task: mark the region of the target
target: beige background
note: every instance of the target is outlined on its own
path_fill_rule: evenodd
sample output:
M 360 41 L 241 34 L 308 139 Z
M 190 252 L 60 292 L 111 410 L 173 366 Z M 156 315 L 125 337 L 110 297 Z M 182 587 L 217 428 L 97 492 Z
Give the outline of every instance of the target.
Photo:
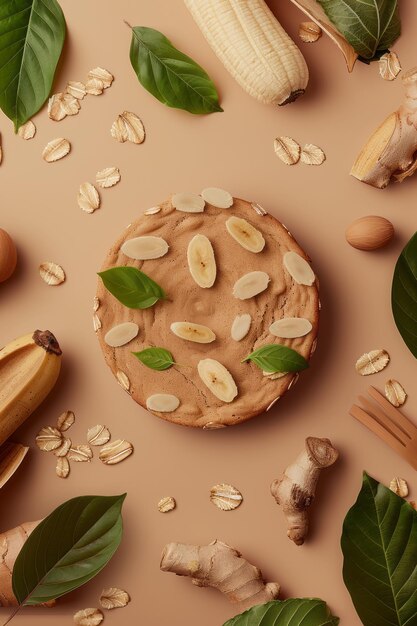
M 325 36 L 315 45 L 301 45 L 312 73 L 307 95 L 284 109 L 265 106 L 248 97 L 224 70 L 203 39 L 180 0 L 61 2 L 68 22 L 68 39 L 54 90 L 63 89 L 67 80 L 83 80 L 90 69 L 99 64 L 113 72 L 117 80 L 102 97 L 87 97 L 78 116 L 56 124 L 43 111 L 36 117 L 37 137 L 28 143 L 14 136 L 9 120 L 1 118 L 4 160 L 0 168 L 1 226 L 13 234 L 19 250 L 19 268 L 13 279 L 0 286 L 0 344 L 36 328 L 49 328 L 57 335 L 64 352 L 62 377 L 52 394 L 15 437 L 33 447 L 25 465 L 0 493 L 0 530 L 44 516 L 64 500 L 82 494 L 128 494 L 124 509 L 125 532 L 122 546 L 110 565 L 91 583 L 49 612 L 41 609 L 24 610 L 14 624 L 70 624 L 72 612 L 96 604 L 103 585 L 119 586 L 129 591 L 133 602 L 122 612 L 106 614 L 107 623 L 219 626 L 236 611 L 216 591 L 193 588 L 190 581 L 159 572 L 159 557 L 166 541 L 206 543 L 217 537 L 237 547 L 271 579 L 282 583 L 283 597 L 318 596 L 326 600 L 345 625 L 358 626 L 358 620 L 342 580 L 339 542 L 343 518 L 360 488 L 363 468 L 385 483 L 398 474 L 408 479 L 416 498 L 417 482 L 410 467 L 347 415 L 353 399 L 371 382 L 381 388 L 388 377 L 398 378 L 409 392 L 406 415 L 417 414 L 416 363 L 396 331 L 390 311 L 390 286 L 395 259 L 415 229 L 417 177 L 381 192 L 365 186 L 347 175 L 354 158 L 372 128 L 397 107 L 402 97 L 401 80 L 388 84 L 379 77 L 377 66 L 358 65 L 348 76 L 341 54 Z M 319 348 L 309 370 L 294 389 L 269 414 L 236 428 L 215 432 L 191 431 L 156 419 L 134 404 L 118 385 L 104 363 L 91 323 L 91 303 L 96 287 L 96 273 L 110 245 L 128 223 L 146 209 L 177 190 L 199 190 L 208 185 L 221 186 L 242 197 L 258 201 L 288 226 L 311 256 L 320 278 L 323 309 Z M 128 59 L 130 34 L 123 21 L 156 27 L 204 66 L 217 83 L 225 113 L 196 117 L 164 107 L 139 86 Z M 328 436 L 341 451 L 341 462 L 324 477 L 312 515 L 312 530 L 308 543 L 299 549 L 287 539 L 282 514 L 269 494 L 269 484 L 295 456 L 307 435 Z M 73 464 L 71 476 L 65 482 L 54 475 L 54 458 L 34 448 L 34 438 L 41 426 L 51 424 L 62 410 L 73 409 L 78 417 L 71 437 L 82 443 L 88 425 L 107 423 L 114 437 L 129 438 L 135 445 L 135 455 L 117 467 L 103 467 L 96 457 L 91 465 Z M 392 220 L 398 233 L 389 248 L 372 254 L 355 251 L 344 242 L 344 229 L 353 219 L 368 214 L 384 215 Z M 302 166 L 287 168 L 274 156 L 273 138 L 283 134 L 324 147 L 328 161 L 320 168 Z M 102 193 L 102 208 L 92 216 L 79 211 L 76 200 L 79 183 L 93 179 L 97 170 L 114 164 L 122 170 L 122 184 Z M 108 133 L 113 119 L 125 109 L 137 112 L 146 124 L 147 140 L 142 146 L 117 144 Z M 406 70 L 415 64 L 416 2 L 402 4 L 403 34 L 395 47 Z M 222 480 L 236 485 L 244 493 L 244 504 L 235 512 L 223 513 L 209 503 L 208 488 Z M 354 363 L 362 352 L 381 347 L 388 350 L 393 360 L 386 371 L 366 381 L 355 374 Z M 72 142 L 71 156 L 51 166 L 40 159 L 45 143 L 60 135 Z M 47 287 L 39 278 L 37 266 L 46 259 L 62 264 L 68 275 L 67 283 L 57 288 Z M 294 38 L 302 15 L 287 1 L 269 3 Z M 155 509 L 159 497 L 173 494 L 179 503 L 176 511 L 164 516 Z

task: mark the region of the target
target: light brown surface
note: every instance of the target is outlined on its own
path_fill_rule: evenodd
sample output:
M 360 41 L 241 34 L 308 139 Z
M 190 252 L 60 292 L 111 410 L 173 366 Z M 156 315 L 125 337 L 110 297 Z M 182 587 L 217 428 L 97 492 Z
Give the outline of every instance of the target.
M 276 343 L 290 347 L 308 359 L 315 349 L 318 326 L 319 304 L 316 282 L 310 286 L 297 284 L 283 265 L 284 254 L 291 251 L 307 257 L 286 229 L 271 215 L 259 216 L 249 202 L 235 198 L 232 208 L 222 210 L 207 204 L 203 213 L 191 214 L 175 210 L 169 200 L 161 204 L 161 212 L 142 216 L 123 233 L 111 248 L 101 270 L 128 265 L 138 268 L 164 289 L 168 299 L 144 310 L 127 308 L 108 292 L 100 279 L 97 294 L 100 304 L 97 314 L 102 324 L 97 333 L 107 362 L 115 375 L 122 370 L 130 380 L 129 394 L 146 409 L 146 399 L 156 393 L 171 393 L 180 400 L 177 411 L 155 414 L 174 423 L 194 427 L 217 428 L 238 424 L 264 411 L 287 391 L 297 375 L 292 373 L 278 379 L 267 378 L 255 363 L 242 363 L 243 358 L 264 345 Z M 214 246 L 217 274 L 214 286 L 202 289 L 191 276 L 187 262 L 187 246 L 196 233 L 205 235 Z M 222 402 L 202 383 L 197 370 L 199 361 L 207 358 L 215 359 L 228 369 L 237 385 L 238 395 L 231 403 Z M 123 242 L 141 236 L 160 236 L 170 247 L 164 258 L 136 262 L 121 251 Z M 263 250 L 257 254 L 246 250 L 229 235 L 224 224 L 232 216 L 244 219 L 261 232 L 266 242 Z M 244 274 L 255 271 L 265 271 L 270 279 L 267 289 L 255 297 L 241 301 L 233 296 L 233 286 Z M 302 317 L 312 322 L 312 329 L 306 336 L 293 339 L 278 339 L 268 331 L 271 323 L 285 317 Z M 159 372 L 146 367 L 131 353 L 155 346 L 169 350 L 178 366 Z M 174 335 L 170 329 L 172 322 L 188 322 L 205 325 L 215 333 L 216 339 L 207 345 L 188 341 Z M 115 326 L 127 322 L 138 323 L 139 336 L 122 347 L 112 348 L 105 342 L 106 333 Z M 235 316 L 250 313 L 252 321 L 248 334 L 239 342 L 231 340 L 230 331 Z
M 396 108 L 403 91 L 399 80 L 390 83 L 380 78 L 377 65 L 359 64 L 349 76 L 340 52 L 324 35 L 316 44 L 301 44 L 312 74 L 307 94 L 284 109 L 264 106 L 251 99 L 233 82 L 203 40 L 181 0 L 156 0 L 139 5 L 127 0 L 110 3 L 61 1 L 68 20 L 69 36 L 55 91 L 63 89 L 67 80 L 84 80 L 89 70 L 99 64 L 115 74 L 115 82 L 102 96 L 85 98 L 80 114 L 56 124 L 48 119 L 46 110 L 36 117 L 37 135 L 29 143 L 13 135 L 11 123 L 1 116 L 4 160 L 0 167 L 1 226 L 12 233 L 19 250 L 19 270 L 0 290 L 0 344 L 37 327 L 54 330 L 64 352 L 62 378 L 50 397 L 18 434 L 18 440 L 33 446 L 21 469 L 0 493 L 0 531 L 42 517 L 64 500 L 79 494 L 129 492 L 124 508 L 125 530 L 123 544 L 111 564 L 97 579 L 53 610 L 30 609 L 15 619 L 16 626 L 69 625 L 75 610 L 96 605 L 103 587 L 118 585 L 133 596 L 129 606 L 105 616 L 108 623 L 190 626 L 219 626 L 233 614 L 233 607 L 213 590 L 194 588 L 188 581 L 158 571 L 162 546 L 171 541 L 205 544 L 216 537 L 239 548 L 250 561 L 259 565 L 267 579 L 281 582 L 284 596 L 322 596 L 347 626 L 361 626 L 341 578 L 340 538 L 342 521 L 359 490 L 363 468 L 387 484 L 397 474 L 410 482 L 410 499 L 415 499 L 417 484 L 413 469 L 347 414 L 354 397 L 370 383 L 355 372 L 354 363 L 363 352 L 382 347 L 392 355 L 389 367 L 371 380 L 381 390 L 387 378 L 397 378 L 410 395 L 402 410 L 417 418 L 416 362 L 395 329 L 390 308 L 391 277 L 398 254 L 415 230 L 417 177 L 379 192 L 347 175 L 357 154 L 377 122 Z M 259 201 L 291 229 L 311 256 L 320 280 L 323 305 L 319 348 L 302 384 L 266 415 L 236 428 L 210 432 L 180 428 L 146 414 L 122 391 L 105 365 L 91 323 L 91 303 L 96 287 L 96 272 L 115 237 L 145 207 L 179 189 L 201 189 L 208 183 L 226 188 L 235 195 Z M 158 28 L 199 61 L 216 80 L 225 112 L 201 118 L 165 108 L 139 86 L 128 59 L 130 34 L 121 19 Z M 286 536 L 284 518 L 269 493 L 270 482 L 296 457 L 307 435 L 329 437 L 342 454 L 339 462 L 322 477 L 317 504 L 311 511 L 311 533 L 304 547 L 295 547 Z M 135 445 L 135 454 L 118 466 L 104 467 L 96 457 L 91 464 L 75 464 L 67 481 L 55 477 L 55 458 L 34 448 L 35 434 L 67 408 L 75 411 L 78 419 L 70 434 L 76 444 L 85 441 L 87 428 L 101 422 L 109 427 L 114 438 L 125 438 Z M 354 218 L 375 213 L 393 220 L 397 234 L 390 246 L 372 254 L 354 250 L 344 240 L 344 230 Z M 274 156 L 273 139 L 287 134 L 302 142 L 318 143 L 328 157 L 321 167 L 285 166 Z M 119 166 L 123 179 L 115 188 L 102 191 L 102 208 L 89 216 L 77 207 L 78 186 L 106 166 Z M 143 145 L 118 144 L 108 132 L 117 114 L 125 110 L 136 111 L 146 123 L 147 139 Z M 416 64 L 417 4 L 402 2 L 403 34 L 395 48 L 405 70 Z M 223 513 L 209 501 L 209 488 L 218 481 L 233 484 L 243 492 L 245 502 L 235 512 Z M 46 164 L 40 155 L 48 140 L 65 135 L 74 145 L 70 155 L 56 164 Z M 38 276 L 38 264 L 48 259 L 63 265 L 68 281 L 59 287 L 47 287 Z M 294 37 L 304 16 L 287 2 L 270 3 Z M 178 508 L 165 516 L 158 512 L 157 501 L 166 494 L 176 497 Z

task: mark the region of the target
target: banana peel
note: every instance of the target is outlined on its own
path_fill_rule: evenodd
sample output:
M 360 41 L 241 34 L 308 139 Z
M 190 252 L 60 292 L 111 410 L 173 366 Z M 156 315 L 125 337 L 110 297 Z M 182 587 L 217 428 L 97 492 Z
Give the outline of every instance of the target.
M 19 443 L 7 442 L 0 446 L 0 490 L 17 470 L 23 461 L 30 448 Z

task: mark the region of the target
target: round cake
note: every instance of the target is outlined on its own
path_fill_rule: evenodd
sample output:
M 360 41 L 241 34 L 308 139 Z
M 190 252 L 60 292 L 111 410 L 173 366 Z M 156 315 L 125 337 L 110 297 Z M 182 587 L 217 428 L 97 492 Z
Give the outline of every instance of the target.
M 269 409 L 295 382 L 315 350 L 320 306 L 317 281 L 306 256 L 286 227 L 257 204 L 234 198 L 224 190 L 209 187 L 200 194 L 178 193 L 160 205 L 148 210 L 126 229 L 110 250 L 100 273 L 97 295 L 94 302 L 94 324 L 107 363 L 120 383 L 136 402 L 157 416 L 177 424 L 208 429 L 216 429 L 240 423 Z

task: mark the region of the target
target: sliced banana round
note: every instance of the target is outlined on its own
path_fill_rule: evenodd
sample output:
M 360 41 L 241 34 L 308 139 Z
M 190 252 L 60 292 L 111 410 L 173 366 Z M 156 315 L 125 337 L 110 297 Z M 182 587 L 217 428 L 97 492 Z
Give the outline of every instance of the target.
M 245 219 L 232 216 L 226 222 L 226 228 L 230 235 L 245 249 L 254 253 L 260 253 L 264 248 L 265 244 L 265 240 L 261 232 L 259 231 L 247 221 Z
M 217 208 L 224 209 L 229 208 L 233 205 L 234 200 L 232 195 L 228 192 L 220 188 L 212 187 L 204 189 L 201 193 L 201 195 L 206 202 Z
M 293 251 L 289 251 L 284 255 L 283 262 L 285 267 L 295 281 L 296 283 L 309 286 L 314 284 L 316 277 L 311 267 L 307 261 L 297 253 Z
M 167 243 L 163 238 L 155 236 L 143 236 L 134 238 L 125 241 L 121 247 L 121 251 L 130 258 L 137 260 L 143 260 L 156 259 L 162 257 L 167 254 L 169 247 Z
M 194 193 L 182 192 L 173 195 L 171 201 L 174 208 L 179 211 L 193 213 L 199 213 L 204 211 L 205 205 L 205 200 L 201 196 Z
M 233 291 L 233 296 L 241 300 L 245 300 L 253 297 L 266 290 L 270 281 L 270 277 L 267 273 L 260 271 L 253 271 L 244 275 L 234 284 Z
M 205 235 L 198 234 L 193 237 L 188 246 L 187 253 L 187 259 L 190 272 L 195 282 L 202 288 L 208 288 L 212 287 L 216 279 L 217 269 L 213 248 L 211 242 Z
M 222 365 L 219 361 L 208 358 L 199 361 L 197 368 L 200 377 L 203 382 L 216 397 L 224 402 L 231 403 L 238 394 L 238 390 L 235 382 L 232 376 L 225 366 Z
M 231 336 L 233 340 L 237 341 L 241 341 L 248 333 L 251 325 L 252 319 L 250 314 L 242 314 L 236 316 L 232 324 L 231 331 Z
M 134 339 L 138 335 L 139 331 L 139 327 L 136 323 L 130 322 L 126 322 L 115 326 L 110 329 L 106 334 L 104 339 L 107 345 L 111 347 L 119 347 L 125 345 Z
M 180 405 L 180 401 L 175 395 L 169 394 L 159 393 L 151 396 L 147 398 L 146 403 L 148 410 L 162 413 L 175 411 Z
M 302 337 L 308 334 L 312 329 L 312 324 L 308 319 L 299 317 L 286 317 L 272 323 L 269 328 L 269 332 L 275 336 L 281 338 L 293 338 Z
M 198 343 L 210 343 L 216 340 L 216 334 L 208 327 L 203 325 L 187 322 L 175 322 L 171 324 L 170 329 L 174 334 L 182 339 Z

